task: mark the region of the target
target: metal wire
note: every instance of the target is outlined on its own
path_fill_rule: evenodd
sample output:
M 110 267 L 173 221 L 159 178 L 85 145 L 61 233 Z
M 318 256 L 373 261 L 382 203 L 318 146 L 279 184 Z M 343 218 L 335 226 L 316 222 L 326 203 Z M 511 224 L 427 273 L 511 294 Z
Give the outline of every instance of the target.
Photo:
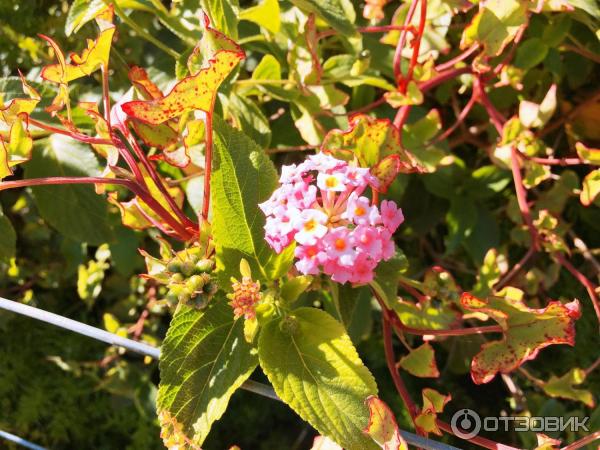
M 106 331 L 44 310 L 0 297 L 0 308 L 9 311 L 45 322 L 89 337 L 112 345 L 119 346 L 136 353 L 158 359 L 160 355 L 160 349 L 144 343 L 121 337 Z M 460 450 L 459 448 L 428 439 L 406 431 L 399 431 L 408 444 L 427 450 Z M 240 388 L 277 401 L 281 401 L 271 386 L 248 379 Z M 44 448 L 31 443 L 12 434 L 0 431 L 0 436 L 34 450 L 45 450 Z
M 46 450 L 45 448 L 30 442 L 13 434 L 0 430 L 0 437 L 32 450 Z

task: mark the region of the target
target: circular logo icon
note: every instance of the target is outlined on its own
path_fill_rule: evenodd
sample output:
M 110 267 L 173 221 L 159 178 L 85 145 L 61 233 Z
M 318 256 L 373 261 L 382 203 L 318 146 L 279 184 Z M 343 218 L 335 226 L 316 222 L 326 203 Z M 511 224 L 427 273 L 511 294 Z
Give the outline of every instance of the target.
M 451 423 L 451 428 L 453 432 L 457 437 L 465 439 L 470 439 L 478 435 L 478 434 L 481 429 L 481 418 L 476 412 L 470 409 L 461 409 L 452 416 Z

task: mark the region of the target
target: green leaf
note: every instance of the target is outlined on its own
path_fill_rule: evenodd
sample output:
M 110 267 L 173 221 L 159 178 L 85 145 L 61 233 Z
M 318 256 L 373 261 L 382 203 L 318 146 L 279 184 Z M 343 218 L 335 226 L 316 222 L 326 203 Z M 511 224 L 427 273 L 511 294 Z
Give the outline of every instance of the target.
M 541 386 L 545 393 L 552 397 L 564 398 L 582 402 L 592 409 L 595 405 L 594 395 L 590 391 L 582 389 L 578 389 L 574 387 L 583 384 L 586 378 L 586 372 L 579 368 L 573 368 L 564 375 L 560 377 L 553 376 L 545 383 Z
M 332 27 L 344 35 L 352 35 L 356 32 L 354 24 L 356 18 L 356 14 L 354 8 L 349 0 L 292 0 L 292 3 L 310 13 L 314 13 L 319 17 L 324 20 Z
M 437 378 L 440 374 L 436 364 L 434 350 L 430 344 L 426 342 L 416 349 L 411 350 L 409 354 L 401 358 L 399 363 L 402 368 L 414 376 L 426 378 Z
M 369 411 L 364 401 L 369 397 L 378 393 L 374 378 L 363 364 L 342 325 L 325 312 L 314 308 L 300 308 L 288 317 L 272 321 L 265 326 L 259 337 L 259 357 L 261 366 L 272 384 L 277 394 L 296 412 L 322 434 L 329 437 L 348 450 L 359 450 L 378 449 L 377 445 L 362 432 L 369 422 Z
M 240 12 L 239 17 L 242 20 L 247 20 L 253 22 L 275 34 L 279 32 L 281 24 L 280 9 L 278 0 L 263 0 L 259 5 L 251 7 Z
M 448 227 L 448 234 L 445 239 L 446 253 L 453 253 L 458 247 L 472 232 L 478 217 L 478 212 L 475 204 L 471 201 L 464 197 L 456 197 L 451 200 L 449 211 L 446 216 L 446 220 Z
M 103 198 L 95 193 L 93 186 L 87 185 L 63 185 L 61 186 L 40 186 L 32 188 L 36 205 L 41 216 L 53 227 L 66 236 L 72 239 L 94 245 L 98 245 L 111 240 L 112 233 L 108 223 L 108 211 L 107 204 Z M 96 157 L 91 149 L 64 136 L 56 134 L 45 140 L 39 142 L 33 152 L 32 159 L 25 167 L 26 178 L 33 178 L 59 176 L 101 176 L 101 169 Z
M 539 38 L 535 37 L 525 40 L 517 49 L 514 64 L 517 68 L 524 70 L 528 70 L 538 65 L 545 59 L 549 49 L 548 45 Z
M 70 36 L 71 34 L 76 32 L 87 23 L 93 20 L 101 10 L 106 7 L 106 3 L 102 0 L 75 0 L 69 9 L 65 24 L 65 32 L 66 36 Z
M 236 40 L 238 36 L 237 28 L 238 26 L 238 14 L 239 4 L 237 0 L 200 0 L 200 5 L 203 11 L 207 13 L 213 27 L 232 39 Z
M 574 322 L 580 315 L 579 304 L 577 300 L 564 304 L 558 301 L 550 301 L 544 309 L 530 309 L 521 300 L 509 297 L 504 298 L 496 297 L 490 297 L 486 300 L 479 299 L 465 292 L 461 299 L 462 306 L 468 310 L 486 314 L 498 323 L 504 332 L 501 340 L 491 341 L 482 345 L 481 350 L 473 359 L 471 365 L 471 376 L 476 385 L 490 382 L 498 372 L 507 373 L 517 368 L 523 363 L 536 357 L 540 349 L 553 344 L 565 344 L 574 345 Z
M 231 93 L 228 97 L 230 104 L 230 111 L 242 131 L 262 148 L 268 148 L 271 141 L 271 131 L 268 120 L 259 107 L 253 100 Z
M 402 324 L 408 327 L 419 329 L 432 330 L 436 330 L 449 329 L 458 319 L 459 315 L 456 311 L 445 305 L 440 305 L 434 304 L 430 299 L 417 305 L 408 301 L 404 301 L 400 300 L 393 305 L 396 313 Z
M 4 214 L 0 205 L 0 261 L 7 262 L 16 255 L 16 234 L 11 222 Z
M 241 258 L 248 260 L 254 276 L 264 280 L 269 280 L 282 276 L 289 268 L 293 259 L 293 248 L 286 250 L 279 255 L 275 254 L 264 239 L 265 216 L 257 205 L 269 197 L 277 185 L 277 174 L 271 161 L 260 147 L 240 131 L 236 130 L 219 118 L 215 117 L 214 126 L 214 164 L 211 179 L 211 191 L 213 210 L 214 236 L 217 253 L 217 266 L 224 284 L 236 274 Z
M 464 30 L 461 42 L 461 48 L 466 48 L 477 42 L 483 46 L 487 54 L 491 56 L 495 56 L 501 53 L 506 45 L 514 38 L 519 28 L 527 23 L 527 2 L 520 0 L 488 0 L 473 19 L 471 23 Z
M 246 343 L 243 332 L 243 320 L 234 320 L 232 311 L 223 296 L 215 296 L 206 309 L 200 310 L 182 305 L 174 316 L 161 349 L 160 366 L 161 379 L 158 392 L 157 407 L 165 441 L 169 439 L 181 440 L 181 432 L 185 438 L 184 442 L 191 442 L 195 445 L 200 446 L 208 434 L 212 424 L 222 416 L 232 395 L 252 373 L 257 364 L 257 357 L 251 346 Z
M 293 302 L 309 287 L 312 282 L 313 278 L 310 276 L 297 276 L 289 280 L 282 284 L 280 291 L 281 298 L 287 302 L 288 304 Z

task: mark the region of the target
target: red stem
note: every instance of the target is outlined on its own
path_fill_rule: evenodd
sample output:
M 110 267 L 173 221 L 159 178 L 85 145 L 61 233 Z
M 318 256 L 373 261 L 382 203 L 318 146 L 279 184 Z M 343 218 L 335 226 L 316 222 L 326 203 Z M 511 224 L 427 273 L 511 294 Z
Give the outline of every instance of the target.
M 460 125 L 466 118 L 468 114 L 476 103 L 477 99 L 475 95 L 472 95 L 468 102 L 458 116 L 456 122 L 450 127 L 437 137 L 435 139 L 433 142 L 439 142 L 445 139 L 451 135 Z
M 453 68 L 455 64 L 459 63 L 467 58 L 472 54 L 479 48 L 479 44 L 475 43 L 470 47 L 466 50 L 455 57 L 443 63 L 442 63 L 435 67 L 435 70 L 439 72 L 448 69 Z
M 205 157 L 204 180 L 203 205 L 202 206 L 202 219 L 207 221 L 210 205 L 210 184 L 212 168 L 213 138 L 212 114 L 213 108 L 211 107 L 210 111 L 212 111 L 206 115 L 206 130 L 207 134 L 206 136 Z
M 560 264 L 566 269 L 585 287 L 592 302 L 597 318 L 600 324 L 600 303 L 596 292 L 596 288 L 593 284 L 584 274 L 579 271 L 560 253 L 556 253 L 555 256 Z
M 475 437 L 467 439 L 463 439 L 468 441 L 481 447 L 486 448 L 492 450 L 520 450 L 514 447 L 495 442 L 486 438 L 478 436 Z M 436 422 L 439 428 L 444 431 L 450 434 L 455 435 L 450 425 L 438 419 Z M 462 439 L 460 436 L 456 436 Z
M 187 227 L 196 228 L 198 225 L 191 221 L 182 211 L 166 188 L 162 180 L 157 172 L 146 156 L 144 152 L 127 128 L 126 137 L 133 149 L 136 155 L 163 196 L 172 210 L 179 220 L 183 224 Z
M 511 149 L 511 168 L 513 176 L 518 205 L 525 224 L 527 225 L 531 238 L 531 242 L 532 248 L 536 251 L 539 249 L 538 234 L 533 222 L 529 206 L 527 200 L 527 193 L 523 181 L 518 159 L 518 151 L 514 145 Z
M 417 408 L 406 388 L 397 368 L 396 363 L 392 340 L 392 334 L 390 325 L 385 309 L 382 316 L 384 347 L 387 365 L 396 388 L 406 407 L 416 428 L 415 419 L 418 413 Z
M 0 182 L 0 191 L 10 189 L 33 186 L 52 185 L 79 184 L 109 184 L 122 185 L 130 190 L 146 203 L 164 220 L 172 227 L 175 232 L 179 234 L 181 240 L 188 240 L 193 236 L 167 212 L 151 195 L 151 194 L 134 181 L 130 180 L 95 177 L 46 177 L 38 178 Z
M 495 292 L 500 290 L 513 280 L 516 275 L 522 270 L 529 260 L 533 257 L 537 250 L 532 246 L 531 246 L 521 260 L 516 264 L 513 267 L 494 287 Z
M 418 0 L 413 0 L 409 8 L 403 27 L 404 29 L 400 35 L 396 48 L 393 60 L 393 66 L 395 79 L 398 86 L 401 87 L 401 82 L 403 78 L 401 68 L 402 51 L 404 48 L 406 41 L 407 31 L 417 6 Z
M 600 357 L 586 369 L 584 370 L 586 377 L 590 375 L 594 370 L 600 366 Z
M 421 8 L 420 12 L 419 25 L 417 32 L 417 34 L 414 38 L 413 51 L 412 56 L 405 81 L 406 85 L 411 81 L 413 76 L 414 69 L 418 62 L 421 41 L 426 23 L 427 9 L 427 0 L 420 0 Z M 403 91 L 406 91 L 406 86 L 405 86 Z
M 405 326 L 400 321 L 395 321 L 394 325 L 401 329 L 403 331 L 411 334 L 420 335 L 450 336 L 462 336 L 489 333 L 501 333 L 504 331 L 501 326 L 497 325 L 486 326 L 456 329 L 438 330 L 433 330 L 431 329 L 427 330 L 417 329 Z
M 545 158 L 535 157 L 529 156 L 519 151 L 518 156 L 531 161 L 544 165 L 558 165 L 562 166 L 579 165 L 586 165 L 586 163 L 579 158 Z
M 68 136 L 74 139 L 88 144 L 105 145 L 113 145 L 112 141 L 105 139 L 94 138 L 81 133 L 74 132 L 62 129 L 49 125 L 43 123 L 28 116 L 28 123 L 37 127 L 53 133 L 64 135 Z
M 503 126 L 506 120 L 498 111 L 489 99 L 486 92 L 485 93 L 485 88 L 480 78 L 475 76 L 473 88 L 474 93 L 477 97 L 482 106 L 486 109 L 491 120 L 499 135 L 502 135 Z

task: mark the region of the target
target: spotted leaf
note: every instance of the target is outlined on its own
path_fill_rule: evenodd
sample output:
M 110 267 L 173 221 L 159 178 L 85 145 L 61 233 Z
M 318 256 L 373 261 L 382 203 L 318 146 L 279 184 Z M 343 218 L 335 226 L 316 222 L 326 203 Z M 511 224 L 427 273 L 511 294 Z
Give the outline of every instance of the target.
M 209 26 L 207 22 L 201 41 L 190 56 L 188 63 L 192 75 L 178 82 L 167 95 L 150 100 L 142 101 L 133 101 L 126 103 L 122 106 L 124 112 L 134 118 L 153 125 L 161 124 L 168 120 L 179 116 L 189 110 L 200 110 L 210 113 L 216 96 L 217 90 L 220 85 L 231 72 L 237 63 L 245 57 L 243 50 L 234 42 Z
M 371 396 L 367 398 L 366 403 L 369 408 L 370 416 L 368 426 L 363 430 L 384 450 L 407 450 L 408 448 L 406 441 L 402 437 L 399 431 L 397 423 L 393 414 L 389 407 L 381 400 L 375 396 Z
M 486 383 L 492 380 L 498 372 L 508 373 L 515 369 L 525 362 L 536 357 L 540 349 L 553 344 L 563 344 L 574 345 L 574 321 L 580 317 L 580 308 L 578 299 L 566 304 L 556 301 L 551 301 L 544 309 L 532 309 L 526 306 L 521 299 L 510 298 L 490 297 L 486 300 L 479 299 L 465 292 L 461 298 L 461 305 L 468 310 L 485 314 L 497 322 L 503 330 L 503 338 L 483 344 L 480 351 L 473 359 L 471 365 L 471 377 L 476 384 Z

